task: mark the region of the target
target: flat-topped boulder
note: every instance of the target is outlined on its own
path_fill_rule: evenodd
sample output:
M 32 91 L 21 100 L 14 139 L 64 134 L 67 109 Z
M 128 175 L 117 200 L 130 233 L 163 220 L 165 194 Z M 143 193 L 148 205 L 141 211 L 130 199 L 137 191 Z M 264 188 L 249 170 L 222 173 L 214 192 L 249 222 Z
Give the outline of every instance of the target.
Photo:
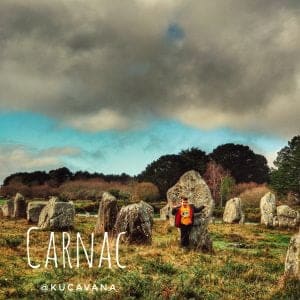
M 33 202 L 29 202 L 27 206 L 27 221 L 30 223 L 38 223 L 40 214 L 42 210 L 48 203 L 47 201 L 31 201 Z
M 281 205 L 277 207 L 277 216 L 275 226 L 277 225 L 280 227 L 285 227 L 294 228 L 298 226 L 300 222 L 300 213 L 297 211 L 291 208 L 287 205 Z
M 238 223 L 243 224 L 245 220 L 245 216 L 243 212 L 242 206 L 242 202 L 240 198 L 233 198 L 229 200 L 226 203 L 223 216 L 223 221 L 226 223 L 232 224 L 233 223 Z
M 152 234 L 153 216 L 154 212 L 153 207 L 143 201 L 138 202 L 140 203 L 136 203 L 125 206 L 122 207 L 118 214 L 115 226 L 114 231 L 117 234 L 121 232 L 126 232 L 123 240 L 129 243 L 136 244 L 147 244 L 151 243 L 152 239 Z
M 102 198 L 99 204 L 99 207 L 97 220 L 95 229 L 95 233 L 97 234 L 101 234 L 105 232 L 110 232 L 113 230 L 116 220 L 118 212 L 117 201 L 117 200 L 114 196 L 107 192 L 103 192 Z
M 274 223 L 274 218 L 276 215 L 276 201 L 274 193 L 268 192 L 261 198 L 260 202 L 261 220 L 261 224 L 263 224 L 267 226 L 268 227 L 272 227 Z
M 46 229 L 57 231 L 66 230 L 72 228 L 74 224 L 75 208 L 73 202 L 66 202 L 62 201 L 57 197 L 52 197 L 47 204 L 42 210 L 39 217 L 38 226 L 43 229 L 48 228 Z
M 190 245 L 193 249 L 205 252 L 212 252 L 212 242 L 210 236 L 208 232 L 208 225 L 211 219 L 214 206 L 214 201 L 211 195 L 210 190 L 206 183 L 198 172 L 192 170 L 187 172 L 182 175 L 177 183 L 167 191 L 167 196 L 168 204 L 171 208 L 175 205 L 180 205 L 182 197 L 188 197 L 189 203 L 193 204 L 197 207 L 204 205 L 205 207 L 200 213 L 196 213 L 194 219 L 194 223 L 190 235 Z M 173 215 L 170 219 L 170 224 L 174 226 L 174 218 Z
M 23 195 L 19 193 L 17 193 L 13 201 L 14 201 L 14 208 L 13 217 L 16 218 L 26 218 L 26 210 L 27 208 L 26 201 Z

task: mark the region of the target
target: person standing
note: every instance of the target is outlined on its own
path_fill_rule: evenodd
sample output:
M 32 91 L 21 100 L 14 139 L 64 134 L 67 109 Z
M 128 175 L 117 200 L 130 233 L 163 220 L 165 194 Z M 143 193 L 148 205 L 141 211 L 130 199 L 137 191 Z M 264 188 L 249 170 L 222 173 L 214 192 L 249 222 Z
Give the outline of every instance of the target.
M 181 245 L 184 249 L 189 247 L 189 238 L 190 234 L 194 221 L 194 213 L 197 213 L 202 211 L 205 207 L 205 206 L 196 207 L 192 204 L 189 204 L 188 199 L 187 197 L 182 197 L 181 200 L 181 205 L 173 206 L 172 213 L 172 215 L 175 215 L 175 226 L 179 228 L 180 228 L 181 241 Z

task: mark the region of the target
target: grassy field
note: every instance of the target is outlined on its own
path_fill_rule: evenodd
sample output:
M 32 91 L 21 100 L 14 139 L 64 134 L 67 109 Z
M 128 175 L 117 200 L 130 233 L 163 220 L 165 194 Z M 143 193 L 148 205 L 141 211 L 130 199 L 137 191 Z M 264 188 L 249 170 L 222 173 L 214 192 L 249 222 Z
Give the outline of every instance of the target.
M 98 268 L 98 258 L 101 251 L 102 237 L 96 239 L 96 263 L 92 269 L 82 265 L 80 269 L 75 268 L 75 256 L 71 261 L 74 267 L 70 268 L 31 269 L 27 264 L 26 247 L 26 231 L 30 227 L 25 220 L 9 220 L 1 219 L 0 252 L 0 299 L 14 299 L 18 298 L 33 299 L 189 299 L 300 299 L 300 283 L 294 281 L 284 282 L 282 278 L 287 247 L 291 236 L 293 232 L 285 230 L 273 230 L 264 228 L 257 225 L 233 225 L 211 224 L 210 229 L 214 244 L 215 254 L 203 254 L 191 251 L 186 253 L 178 247 L 178 231 L 174 228 L 170 228 L 166 221 L 154 221 L 153 242 L 151 246 L 132 246 L 120 244 L 120 262 L 128 267 L 124 269 L 118 268 L 114 262 L 113 250 L 111 250 L 113 263 L 110 270 L 105 260 L 102 267 Z M 68 292 L 59 290 L 48 292 L 39 290 L 42 284 L 67 283 L 78 284 L 115 285 L 116 291 L 100 291 L 96 292 L 76 291 Z M 40 231 L 33 234 L 31 240 L 31 256 L 35 263 L 44 263 L 48 245 L 49 231 Z M 95 217 L 76 217 L 76 228 L 71 232 L 72 246 L 77 232 L 81 232 L 83 240 L 88 248 L 88 240 L 95 224 Z M 61 262 L 60 250 L 61 234 L 57 232 L 56 240 L 59 262 Z M 80 250 L 81 258 L 84 262 L 84 252 Z M 72 247 L 71 256 L 77 252 Z

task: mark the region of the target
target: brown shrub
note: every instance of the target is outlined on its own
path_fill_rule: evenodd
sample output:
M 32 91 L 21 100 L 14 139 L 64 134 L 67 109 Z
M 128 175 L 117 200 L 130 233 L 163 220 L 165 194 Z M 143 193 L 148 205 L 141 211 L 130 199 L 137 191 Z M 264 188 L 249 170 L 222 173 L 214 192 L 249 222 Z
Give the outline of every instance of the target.
M 234 195 L 237 196 L 238 196 L 247 190 L 250 190 L 257 187 L 262 186 L 254 182 L 248 182 L 246 183 L 240 183 L 235 185 L 234 190 Z
M 153 202 L 158 200 L 160 196 L 159 190 L 158 190 L 157 186 L 152 183 L 148 182 L 143 182 L 139 183 L 134 183 L 132 186 L 131 200 L 134 202 L 136 202 L 142 200 L 146 202 Z
M 75 200 L 79 199 L 86 200 L 95 200 L 100 199 L 104 191 L 106 191 L 114 189 L 123 191 L 123 190 L 127 189 L 127 186 L 118 182 L 106 182 L 102 180 L 96 179 L 92 179 L 88 180 L 82 180 L 70 181 L 63 184 L 59 187 L 59 193 L 64 196 L 70 200 Z
M 27 197 L 32 197 L 32 192 L 30 188 L 30 187 L 27 186 L 20 183 L 12 183 L 14 184 L 9 184 L 11 185 L 1 187 L 1 195 L 2 195 L 7 198 L 12 197 L 17 193 L 19 192 L 20 193 L 24 196 Z
M 12 197 L 18 192 L 28 198 L 42 198 L 46 199 L 52 196 L 57 196 L 59 195 L 69 200 L 93 200 L 93 201 L 101 199 L 103 192 L 108 191 L 114 191 L 117 195 L 126 196 L 130 202 L 136 202 L 142 200 L 149 202 L 159 200 L 159 190 L 154 184 L 146 182 L 135 182 L 133 181 L 126 184 L 118 182 L 107 182 L 100 179 L 92 179 L 88 180 L 82 180 L 70 181 L 63 183 L 59 188 L 52 187 L 46 184 L 29 187 L 19 183 L 14 182 L 1 188 L 1 193 L 3 196 Z
M 249 207 L 253 207 L 258 208 L 260 203 L 260 200 L 266 193 L 270 191 L 270 189 L 265 185 L 255 185 L 257 186 L 244 190 L 241 194 L 237 195 L 242 199 L 243 206 L 246 208 Z

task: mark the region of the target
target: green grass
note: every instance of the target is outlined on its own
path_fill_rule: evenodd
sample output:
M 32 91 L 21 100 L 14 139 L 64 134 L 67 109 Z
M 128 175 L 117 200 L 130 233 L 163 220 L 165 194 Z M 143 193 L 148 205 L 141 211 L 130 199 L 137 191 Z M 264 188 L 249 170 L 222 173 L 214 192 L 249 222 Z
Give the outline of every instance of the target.
M 292 280 L 283 283 L 284 262 L 287 248 L 292 232 L 285 230 L 267 229 L 261 226 L 236 224 L 232 225 L 216 224 L 211 224 L 209 228 L 214 246 L 214 254 L 205 254 L 192 251 L 184 252 L 178 246 L 178 230 L 169 226 L 167 221 L 154 221 L 152 246 L 134 245 L 120 245 L 120 262 L 128 267 L 119 270 L 114 263 L 112 269 L 107 268 L 107 261 L 102 268 L 97 268 L 97 262 L 93 268 L 84 267 L 71 269 L 67 268 L 32 269 L 27 266 L 25 233 L 29 226 L 25 220 L 1 220 L 0 251 L 0 299 L 105 299 L 109 300 L 116 299 L 170 299 L 174 300 L 189 299 L 240 299 L 242 294 L 243 299 L 299 299 L 299 283 Z M 41 284 L 60 283 L 64 282 L 79 283 L 115 284 L 117 292 L 100 291 L 91 293 L 86 291 L 68 292 L 55 291 L 45 293 L 40 290 Z M 41 231 L 33 235 L 31 248 L 34 263 L 42 263 L 46 254 L 49 231 Z M 92 217 L 76 217 L 75 228 L 70 234 L 74 238 L 77 230 L 81 232 L 83 240 L 88 248 L 90 234 L 94 229 L 96 218 Z M 60 257 L 59 247 L 61 240 L 58 233 L 56 243 Z M 98 243 L 95 250 L 98 256 L 101 250 Z M 73 266 L 75 252 L 73 247 L 71 252 Z M 80 250 L 81 260 L 84 261 L 84 252 Z M 248 246 L 243 248 L 235 246 L 240 244 Z M 111 256 L 115 255 L 112 249 Z

